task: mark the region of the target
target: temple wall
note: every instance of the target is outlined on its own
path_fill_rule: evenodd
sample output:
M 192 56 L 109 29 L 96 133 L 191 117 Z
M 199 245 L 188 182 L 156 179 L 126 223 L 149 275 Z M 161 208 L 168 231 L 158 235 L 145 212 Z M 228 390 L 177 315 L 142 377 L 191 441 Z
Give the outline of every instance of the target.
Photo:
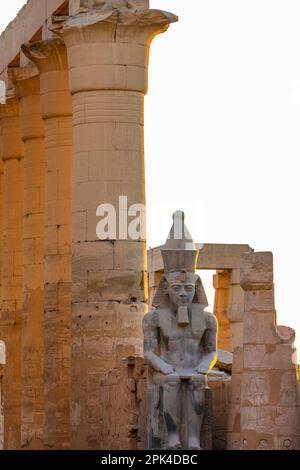
M 299 382 L 296 350 L 294 346 L 295 332 L 289 327 L 277 326 L 274 301 L 273 266 L 273 258 L 271 253 L 247 253 L 242 256 L 241 271 L 241 285 L 245 293 L 243 332 L 243 343 L 241 348 L 235 348 L 232 373 L 232 391 L 231 395 L 228 422 L 228 449 L 263 450 L 291 450 L 300 448 Z

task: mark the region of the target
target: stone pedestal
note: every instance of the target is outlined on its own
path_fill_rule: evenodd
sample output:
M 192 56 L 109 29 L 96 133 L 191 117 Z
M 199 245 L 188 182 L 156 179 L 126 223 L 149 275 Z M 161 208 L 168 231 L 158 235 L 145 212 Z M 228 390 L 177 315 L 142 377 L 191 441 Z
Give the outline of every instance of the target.
M 74 144 L 73 179 L 73 253 L 72 336 L 72 433 L 71 448 L 76 449 L 105 449 L 109 438 L 100 439 L 102 424 L 100 418 L 103 402 L 101 387 L 101 376 L 117 366 L 117 347 L 132 344 L 138 354 L 142 352 L 142 318 L 147 309 L 146 303 L 146 243 L 144 239 L 130 239 L 127 232 L 128 212 L 124 206 L 119 207 L 119 196 L 127 197 L 127 208 L 138 203 L 145 212 L 144 138 L 144 95 L 147 90 L 147 74 L 150 43 L 155 35 L 166 30 L 170 22 L 176 20 L 175 16 L 158 11 L 123 9 L 106 10 L 95 8 L 57 24 L 56 31 L 65 41 L 68 51 L 70 78 L 70 89 L 73 96 L 73 122 Z M 115 232 L 109 241 L 100 241 L 96 233 L 98 221 L 97 208 L 103 204 L 110 204 L 116 212 L 118 221 Z M 119 418 L 115 415 L 116 425 Z M 114 446 L 119 446 L 116 439 Z M 120 221 L 125 220 L 125 226 Z
M 11 75 L 19 101 L 20 107 L 21 132 L 24 145 L 24 185 L 23 268 L 23 285 L 24 289 L 23 310 L 22 345 L 22 367 L 21 444 L 22 448 L 31 449 L 43 449 L 43 423 L 44 365 L 44 245 L 45 181 L 44 126 L 41 114 L 40 99 L 40 84 L 36 69 L 32 67 L 22 69 L 11 69 Z
M 23 46 L 23 52 L 35 63 L 40 73 L 41 105 L 45 128 L 45 163 L 46 167 L 45 192 L 45 320 L 44 327 L 45 349 L 45 380 L 44 384 L 45 414 L 45 424 L 44 431 L 45 447 L 52 449 L 68 449 L 70 440 L 69 432 L 70 420 L 69 412 L 70 406 L 70 382 L 71 334 L 70 330 L 71 320 L 71 201 L 72 145 L 72 103 L 69 91 L 66 49 L 61 41 L 57 39 L 30 44 Z
M 0 118 L 2 122 L 2 142 L 3 148 L 2 155 L 4 170 L 3 199 L 3 247 L 2 288 L 2 338 L 6 344 L 6 357 L 9 367 L 5 367 L 3 381 L 5 425 L 4 449 L 20 449 L 21 411 L 21 343 L 23 296 L 23 165 L 24 149 L 21 136 L 18 99 L 10 98 L 5 105 L 0 105 Z

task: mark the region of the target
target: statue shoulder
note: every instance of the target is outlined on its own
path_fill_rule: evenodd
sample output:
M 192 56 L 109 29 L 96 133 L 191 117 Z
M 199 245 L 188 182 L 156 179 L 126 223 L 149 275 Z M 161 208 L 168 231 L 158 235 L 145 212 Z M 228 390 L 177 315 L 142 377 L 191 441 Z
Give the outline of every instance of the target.
M 199 314 L 203 317 L 202 318 L 204 317 L 206 324 L 208 328 L 217 328 L 217 321 L 216 316 L 212 313 L 208 311 L 204 310 L 202 306 L 198 304 L 193 304 L 193 311 L 197 314 Z
M 158 314 L 157 310 L 153 309 L 154 310 L 151 310 L 144 316 L 143 321 L 143 328 L 152 327 L 156 327 L 158 324 Z
M 208 327 L 212 329 L 217 329 L 218 325 L 216 316 L 212 313 L 207 311 L 204 311 L 205 314 Z

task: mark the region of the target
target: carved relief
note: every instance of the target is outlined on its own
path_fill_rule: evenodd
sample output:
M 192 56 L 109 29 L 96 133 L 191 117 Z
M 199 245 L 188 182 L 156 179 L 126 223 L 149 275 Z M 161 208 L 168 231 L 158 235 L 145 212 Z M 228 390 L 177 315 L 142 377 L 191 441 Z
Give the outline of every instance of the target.
M 259 406 L 265 404 L 269 404 L 270 390 L 270 385 L 269 378 L 267 375 L 256 373 L 255 375 L 251 374 L 247 375 L 246 372 L 243 376 L 242 389 L 242 394 L 243 400 L 247 400 L 253 405 Z
M 295 450 L 295 444 L 290 438 L 286 438 L 282 440 L 280 444 L 280 450 Z
M 268 440 L 266 439 L 261 439 L 259 442 L 257 449 L 258 450 L 266 450 L 270 449 L 268 442 Z

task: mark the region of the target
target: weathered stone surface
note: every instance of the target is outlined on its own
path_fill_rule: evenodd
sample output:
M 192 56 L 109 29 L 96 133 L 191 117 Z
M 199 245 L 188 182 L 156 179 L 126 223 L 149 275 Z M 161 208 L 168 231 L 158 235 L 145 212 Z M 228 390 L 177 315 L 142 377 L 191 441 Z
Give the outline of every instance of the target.
M 45 127 L 45 281 L 45 318 L 44 329 L 45 351 L 45 413 L 44 440 L 46 448 L 55 449 L 67 449 L 70 444 L 70 423 L 69 410 L 70 406 L 71 328 L 71 244 L 72 240 L 71 227 L 72 222 L 71 215 L 72 192 L 71 187 L 72 152 L 72 103 L 69 89 L 67 67 L 68 67 L 67 54 L 65 47 L 59 39 L 26 44 L 22 48 L 23 52 L 34 62 L 40 73 L 41 99 L 41 106 Z
M 246 253 L 242 254 L 241 273 L 241 285 L 245 291 L 252 290 L 256 291 L 263 290 L 268 290 L 273 288 L 273 257 L 272 253 L 268 252 L 262 253 Z
M 3 385 L 5 424 L 4 445 L 5 449 L 20 449 L 21 437 L 21 342 L 23 295 L 23 220 L 24 148 L 21 138 L 21 131 L 19 117 L 19 106 L 16 98 L 11 98 L 4 106 L 0 105 L 0 120 L 2 120 L 2 158 L 4 163 L 3 212 L 3 247 L 2 292 L 1 339 L 5 341 L 6 347 L 6 360 L 10 366 L 4 368 Z
M 212 400 L 211 421 L 212 443 L 212 450 L 226 450 L 227 446 L 227 426 L 229 407 L 229 403 L 231 391 L 231 379 L 230 375 L 223 372 L 212 370 L 208 375 L 208 385 L 211 390 Z
M 244 344 L 263 345 L 267 342 L 267 344 L 278 344 L 278 335 L 276 331 L 275 323 L 275 319 L 276 315 L 274 309 L 273 312 L 258 312 L 252 313 L 251 311 L 245 315 L 244 324 L 244 333 L 243 340 Z
M 40 103 L 40 84 L 36 69 L 32 67 L 22 69 L 18 68 L 11 69 L 11 77 L 15 87 L 20 106 L 20 116 L 22 139 L 24 143 L 24 210 L 23 237 L 23 284 L 24 288 L 23 299 L 22 354 L 22 390 L 21 413 L 21 447 L 28 449 L 43 449 L 43 426 L 44 392 L 43 388 L 44 376 L 44 342 L 43 338 L 44 316 L 44 245 L 45 177 L 44 126 L 41 114 Z
M 243 368 L 243 351 L 242 347 L 236 347 L 233 354 L 233 359 L 230 391 L 228 411 L 227 426 L 227 450 L 237 450 L 240 448 L 241 412 L 241 384 Z
M 129 448 L 127 439 L 131 435 L 125 430 L 128 423 L 128 415 L 125 411 L 125 406 L 130 406 L 119 399 L 125 385 L 125 393 L 128 393 L 127 386 L 120 363 L 120 351 L 130 350 L 131 355 L 142 354 L 142 347 L 140 339 L 142 334 L 141 326 L 146 307 L 141 303 L 123 304 L 116 302 L 98 302 L 85 304 L 81 302 L 73 304 L 72 325 L 73 346 L 72 350 L 74 367 L 72 368 L 73 380 L 76 385 L 71 412 L 72 437 L 73 447 L 80 449 L 94 448 L 107 449 Z M 116 404 L 120 407 L 120 412 L 115 408 Z M 126 357 L 125 352 L 121 353 Z
M 299 419 L 299 398 L 298 393 L 299 387 L 297 366 L 294 362 L 295 352 L 293 345 L 294 334 L 290 331 L 276 326 L 276 317 L 274 307 L 273 267 L 272 253 L 253 253 L 244 255 L 241 270 L 241 283 L 246 292 L 245 299 L 243 362 L 244 369 L 241 375 L 241 413 L 240 424 L 241 428 L 240 443 L 242 449 L 256 449 L 260 450 L 290 448 L 298 448 L 300 444 Z
M 260 344 L 244 345 L 244 369 L 267 369 L 271 370 L 275 368 L 278 369 L 292 369 L 296 372 L 295 365 L 293 362 L 293 356 L 296 348 L 291 348 L 291 346 L 287 344 Z

